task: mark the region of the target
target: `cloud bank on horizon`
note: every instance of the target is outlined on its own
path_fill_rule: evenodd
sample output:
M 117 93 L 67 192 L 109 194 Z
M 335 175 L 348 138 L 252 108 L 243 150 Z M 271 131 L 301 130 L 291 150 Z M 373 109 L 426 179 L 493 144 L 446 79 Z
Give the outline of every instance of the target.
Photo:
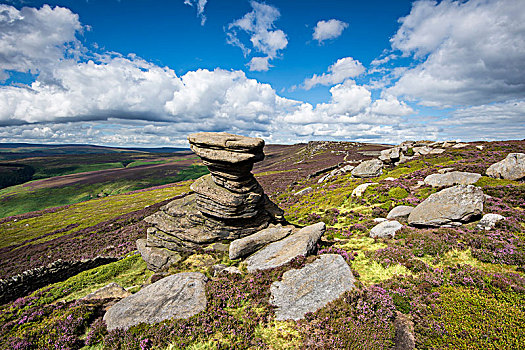
M 289 28 L 278 24 L 286 21 L 277 6 L 256 1 L 249 2 L 251 9 L 241 17 L 233 16 L 224 23 L 224 43 L 240 48 L 249 72 L 228 67 L 200 68 L 179 73 L 177 67 L 164 66 L 133 54 L 123 54 L 105 49 L 96 50 L 83 42 L 82 35 L 93 29 L 80 20 L 80 15 L 65 7 L 21 7 L 0 4 L 0 142 L 90 143 L 116 145 L 185 145 L 186 134 L 197 131 L 225 131 L 264 138 L 271 143 L 291 143 L 316 139 L 365 141 L 394 143 L 409 139 L 503 139 L 522 138 L 525 133 L 525 9 L 518 0 L 420 1 L 412 3 L 410 12 L 399 20 L 398 30 L 391 35 L 389 47 L 368 64 L 346 54 L 325 65 L 324 72 L 304 71 L 303 80 L 291 82 L 287 87 L 310 93 L 323 89 L 328 90 L 328 99 L 322 102 L 286 97 L 272 86 L 248 75 L 252 72 L 268 73 L 286 59 L 288 52 L 310 44 L 296 40 Z M 315 26 L 309 35 L 320 51 L 352 33 L 352 25 L 337 19 L 326 19 L 306 24 Z M 180 0 L 196 9 L 200 27 L 205 32 L 212 14 L 206 12 L 214 0 Z

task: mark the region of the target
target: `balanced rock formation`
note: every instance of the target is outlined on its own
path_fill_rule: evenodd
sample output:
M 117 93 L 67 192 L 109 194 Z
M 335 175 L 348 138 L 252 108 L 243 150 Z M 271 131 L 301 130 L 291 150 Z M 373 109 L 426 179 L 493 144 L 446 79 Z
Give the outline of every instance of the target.
M 141 323 L 147 323 L 151 324 L 156 323 L 173 318 L 188 318 L 202 311 L 206 308 L 207 301 L 205 291 L 206 276 L 198 272 L 189 272 L 172 275 L 164 278 L 150 285 L 143 288 L 138 292 L 121 300 L 109 309 L 104 316 L 104 321 L 106 322 L 108 330 L 120 328 L 126 329 L 134 325 Z
M 431 195 L 421 203 L 413 209 L 408 218 L 408 224 L 415 226 L 431 226 L 454 225 L 459 225 L 481 215 L 483 210 L 484 196 L 483 191 L 479 188 L 472 185 L 458 185 L 441 190 Z
M 200 157 L 211 173 L 196 180 L 191 187 L 194 193 L 173 201 L 162 207 L 160 211 L 146 218 L 146 222 L 152 225 L 147 232 L 147 246 L 165 248 L 176 251 L 185 252 L 197 250 L 215 242 L 238 239 L 252 234 L 265 228 L 271 223 L 284 222 L 283 211 L 270 201 L 251 172 L 254 163 L 264 159 L 264 140 L 257 138 L 253 138 L 224 133 L 213 133 L 203 132 L 189 135 L 188 139 L 192 150 Z
M 519 180 L 525 178 L 525 153 L 509 153 L 505 159 L 501 161 L 491 165 L 486 171 L 487 175 L 494 178 L 498 178 L 512 180 Z
M 344 293 L 353 289 L 355 280 L 350 268 L 343 258 L 343 257 L 337 254 L 322 255 L 315 261 L 302 267 L 304 268 L 290 270 L 284 273 L 281 281 L 274 282 L 270 288 L 271 293 L 270 304 L 277 307 L 275 311 L 276 316 L 276 320 L 298 320 L 304 317 L 306 313 L 316 311 L 327 304 L 338 298 Z

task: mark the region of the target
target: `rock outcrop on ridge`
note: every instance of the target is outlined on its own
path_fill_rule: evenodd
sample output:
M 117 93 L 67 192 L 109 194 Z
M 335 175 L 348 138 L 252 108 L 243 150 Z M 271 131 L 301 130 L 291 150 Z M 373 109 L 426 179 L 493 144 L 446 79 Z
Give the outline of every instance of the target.
M 270 201 L 251 172 L 254 163 L 264 159 L 264 140 L 225 133 L 202 132 L 189 135 L 188 139 L 192 150 L 199 156 L 211 173 L 196 180 L 191 187 L 194 192 L 182 198 L 170 202 L 158 212 L 146 218 L 146 222 L 152 225 L 147 232 L 147 246 L 165 248 L 180 252 L 187 252 L 197 250 L 215 242 L 238 239 L 250 235 L 267 227 L 271 223 L 283 222 L 283 211 Z
M 499 178 L 511 180 L 519 180 L 525 178 L 525 153 L 509 153 L 505 159 L 492 165 L 488 168 L 486 172 L 488 176 L 495 178 Z

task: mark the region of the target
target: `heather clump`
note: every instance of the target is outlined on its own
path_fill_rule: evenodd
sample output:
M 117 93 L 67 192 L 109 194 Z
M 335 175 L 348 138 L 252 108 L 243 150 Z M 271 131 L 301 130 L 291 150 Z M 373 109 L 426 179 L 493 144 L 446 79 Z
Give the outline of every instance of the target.
M 312 314 L 307 314 L 305 319 L 297 322 L 297 328 L 302 336 L 305 347 L 311 349 L 383 349 L 391 347 L 393 343 L 394 334 L 393 319 L 395 308 L 392 298 L 386 290 L 380 287 L 373 286 L 360 292 L 348 292 L 326 307 Z

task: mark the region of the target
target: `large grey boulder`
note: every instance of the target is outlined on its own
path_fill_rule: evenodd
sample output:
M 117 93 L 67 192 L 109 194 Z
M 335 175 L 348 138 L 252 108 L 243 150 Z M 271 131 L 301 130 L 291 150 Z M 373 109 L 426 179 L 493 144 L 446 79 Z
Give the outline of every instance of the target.
M 387 218 L 388 219 L 395 220 L 403 222 L 406 222 L 411 212 L 413 211 L 414 207 L 402 205 L 395 207 L 388 213 Z
M 287 236 L 292 232 L 292 226 L 283 227 L 282 225 L 278 224 L 269 227 L 254 234 L 231 242 L 229 249 L 229 258 L 232 260 L 244 257 L 254 252 L 267 244 L 280 240 Z
M 481 175 L 476 173 L 455 171 L 449 172 L 429 175 L 424 179 L 424 183 L 433 187 L 449 187 L 455 185 L 468 185 L 476 183 L 481 177 Z
M 167 249 L 155 247 L 151 247 L 147 245 L 147 239 L 137 239 L 136 244 L 137 248 L 143 259 L 146 263 L 148 268 L 153 271 L 158 271 L 168 267 L 171 265 L 176 263 L 181 260 L 181 256 L 176 252 Z
M 491 165 L 486 171 L 487 175 L 494 178 L 498 178 L 512 180 L 519 180 L 525 178 L 525 153 L 509 153 L 505 159 L 501 161 Z
M 393 147 L 393 148 L 382 150 L 378 160 L 380 160 L 386 163 L 394 163 L 400 160 L 400 156 L 402 152 L 400 147 Z
M 276 306 L 276 320 L 298 320 L 304 318 L 304 315 L 309 312 L 314 312 L 338 298 L 344 293 L 353 289 L 355 280 L 350 268 L 343 258 L 337 254 L 326 254 L 310 264 L 306 264 L 303 268 L 290 270 L 284 273 L 281 281 L 274 282 L 270 288 L 271 293 L 270 304 Z
M 408 224 L 415 226 L 438 226 L 450 224 L 455 224 L 467 222 L 473 218 L 481 215 L 483 210 L 484 195 L 481 189 L 472 185 L 457 185 L 442 190 L 429 196 L 429 197 L 413 209 L 408 218 Z
M 354 168 L 350 173 L 355 177 L 363 178 L 374 177 L 378 176 L 382 174 L 383 162 L 378 159 L 368 160 L 363 162 Z
M 296 233 L 282 240 L 270 244 L 257 252 L 246 259 L 247 272 L 252 273 L 258 270 L 264 270 L 279 267 L 289 262 L 299 256 L 308 256 L 315 248 L 317 243 L 326 230 L 326 225 L 322 222 L 303 228 Z
M 371 238 L 394 238 L 396 232 L 404 226 L 397 221 L 393 220 L 394 221 L 384 221 L 378 224 L 372 228 L 369 234 Z
M 206 277 L 202 273 L 194 272 L 189 272 L 172 275 L 164 278 L 150 285 L 145 287 L 135 294 L 121 300 L 109 309 L 103 317 L 109 331 L 119 328 L 126 329 L 134 325 L 145 323 L 151 324 L 156 323 L 173 318 L 188 318 L 204 310 L 207 302 L 205 292 L 205 287 Z

